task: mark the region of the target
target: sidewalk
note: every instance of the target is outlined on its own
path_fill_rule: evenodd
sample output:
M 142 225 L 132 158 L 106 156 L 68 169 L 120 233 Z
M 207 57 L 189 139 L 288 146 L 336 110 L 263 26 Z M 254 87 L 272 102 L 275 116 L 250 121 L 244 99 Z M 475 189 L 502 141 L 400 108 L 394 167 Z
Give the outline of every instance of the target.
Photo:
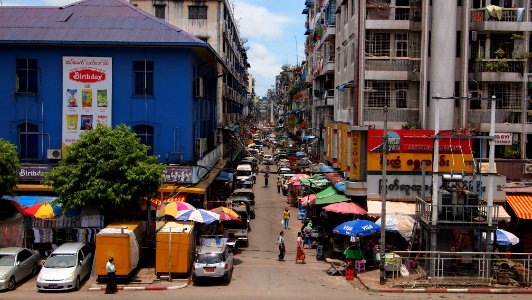
M 431 284 L 427 281 L 407 281 L 399 279 L 386 278 L 386 281 L 384 285 L 380 285 L 380 270 L 372 270 L 358 274 L 358 281 L 367 289 L 374 292 L 399 293 L 476 293 L 509 294 L 532 294 L 532 288 L 528 288 L 512 286 L 497 285 L 497 284 L 491 287 L 456 287 L 459 283 L 450 281 L 446 283 L 441 282 L 430 287 Z M 400 285 L 409 285 L 412 287 L 396 287 Z M 421 287 L 416 287 L 417 285 Z
M 189 278 L 180 277 L 176 278 L 172 278 L 170 282 L 167 277 L 156 278 L 154 268 L 141 268 L 132 280 L 125 282 L 126 281 L 117 280 L 118 286 L 118 290 L 174 290 L 187 287 L 190 283 Z M 104 291 L 106 287 L 106 282 L 98 283 L 95 279 L 92 281 L 87 283 L 89 286 L 88 291 Z

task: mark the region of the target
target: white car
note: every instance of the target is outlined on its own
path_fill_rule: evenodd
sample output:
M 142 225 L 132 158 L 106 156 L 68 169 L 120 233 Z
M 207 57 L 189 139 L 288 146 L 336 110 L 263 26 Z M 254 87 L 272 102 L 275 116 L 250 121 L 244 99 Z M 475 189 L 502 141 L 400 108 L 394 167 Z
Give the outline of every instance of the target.
M 272 155 L 266 154 L 265 154 L 262 159 L 262 163 L 265 165 L 273 165 L 274 162 L 273 159 Z

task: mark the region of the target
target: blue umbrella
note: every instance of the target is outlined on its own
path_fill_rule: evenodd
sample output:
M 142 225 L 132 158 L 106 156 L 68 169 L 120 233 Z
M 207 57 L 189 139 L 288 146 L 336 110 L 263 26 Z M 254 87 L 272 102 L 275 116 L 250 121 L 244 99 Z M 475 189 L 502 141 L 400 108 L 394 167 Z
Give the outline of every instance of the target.
M 379 232 L 381 227 L 373 222 L 365 220 L 353 220 L 342 223 L 333 229 L 333 233 L 350 236 L 365 236 L 373 234 Z
M 496 232 L 497 245 L 504 245 L 508 246 L 513 245 L 519 243 L 519 238 L 512 233 L 509 232 L 501 229 L 497 229 Z
M 193 221 L 201 223 L 210 224 L 219 220 L 220 216 L 216 213 L 202 209 L 195 209 L 193 210 L 183 210 L 178 212 L 176 218 L 176 220 L 181 221 Z

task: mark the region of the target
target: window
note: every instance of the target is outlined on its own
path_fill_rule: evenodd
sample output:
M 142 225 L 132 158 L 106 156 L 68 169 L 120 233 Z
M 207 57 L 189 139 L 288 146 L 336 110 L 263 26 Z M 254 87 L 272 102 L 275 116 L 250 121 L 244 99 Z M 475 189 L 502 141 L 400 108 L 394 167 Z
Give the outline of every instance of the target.
M 399 33 L 395 35 L 396 53 L 396 57 L 408 57 L 408 34 L 406 33 Z
M 154 65 L 153 61 L 133 61 L 134 75 L 134 96 L 154 96 Z
M 372 91 L 368 93 L 367 102 L 368 100 L 367 107 L 389 107 L 390 105 L 391 88 L 389 82 L 373 82 L 371 85 L 369 81 L 366 89 Z
M 154 146 L 154 130 L 152 126 L 144 125 L 138 125 L 133 127 L 133 130 L 137 135 L 140 139 L 140 142 L 150 147 L 149 151 L 148 149 L 147 155 L 153 155 L 154 151 L 153 152 Z
M 367 36 L 366 43 L 366 55 L 371 56 L 390 56 L 390 34 L 388 33 L 369 31 Z
M 155 15 L 155 17 L 159 18 L 164 20 L 165 18 L 165 5 L 154 5 Z
M 203 5 L 201 6 L 189 6 L 189 19 L 207 19 L 207 6 Z
M 407 108 L 408 83 L 404 82 L 396 82 L 395 85 L 395 107 L 398 108 Z
M 38 74 L 37 59 L 30 59 L 26 58 L 24 59 L 17 59 L 16 62 L 17 73 L 16 84 L 16 93 L 38 93 Z
M 18 140 L 19 148 L 20 152 L 19 153 L 21 161 L 36 160 L 38 159 L 38 134 L 39 134 L 37 125 L 29 123 L 18 125 L 18 134 L 19 142 Z

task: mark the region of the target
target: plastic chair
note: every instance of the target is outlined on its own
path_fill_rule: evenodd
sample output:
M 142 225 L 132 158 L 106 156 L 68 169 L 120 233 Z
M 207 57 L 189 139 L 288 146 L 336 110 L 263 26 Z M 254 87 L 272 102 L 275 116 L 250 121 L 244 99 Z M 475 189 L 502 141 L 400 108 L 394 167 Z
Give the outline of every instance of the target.
M 355 264 L 355 267 L 357 271 L 357 273 L 365 272 L 366 270 L 365 271 L 365 266 L 366 260 L 357 260 Z

